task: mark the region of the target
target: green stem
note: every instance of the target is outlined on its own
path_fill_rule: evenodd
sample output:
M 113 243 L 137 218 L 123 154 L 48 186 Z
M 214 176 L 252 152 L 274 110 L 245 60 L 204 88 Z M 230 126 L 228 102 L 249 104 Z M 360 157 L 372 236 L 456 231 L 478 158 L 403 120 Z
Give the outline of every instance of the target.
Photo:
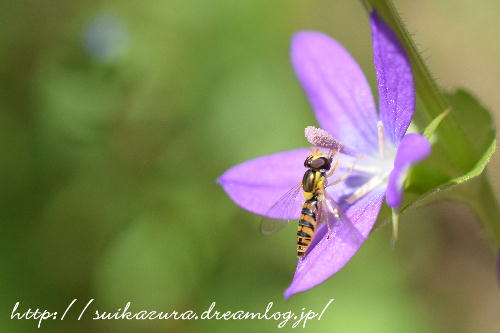
M 495 195 L 488 179 L 487 175 L 484 173 L 478 177 L 477 188 L 469 204 L 474 209 L 480 220 L 484 230 L 487 232 L 496 250 L 500 249 L 500 207 L 496 199 Z
M 494 250 L 498 251 L 500 248 L 500 207 L 497 201 L 496 196 L 491 186 L 486 172 L 483 173 L 466 182 L 459 184 L 453 191 L 449 192 L 444 198 L 454 201 L 463 203 L 472 209 L 480 221 L 482 228 L 486 233 Z

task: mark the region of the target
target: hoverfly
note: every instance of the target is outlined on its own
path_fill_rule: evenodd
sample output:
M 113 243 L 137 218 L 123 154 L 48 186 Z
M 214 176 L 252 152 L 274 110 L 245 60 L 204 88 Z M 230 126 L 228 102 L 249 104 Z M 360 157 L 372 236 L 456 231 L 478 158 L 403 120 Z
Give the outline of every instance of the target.
M 332 228 L 336 230 L 342 230 L 343 235 L 335 234 L 335 237 L 354 237 L 355 242 L 362 242 L 364 238 L 348 219 L 339 206 L 327 193 L 325 188 L 339 183 L 348 177 L 354 168 L 354 163 L 347 174 L 329 184 L 327 179 L 334 174 L 339 164 L 338 158 L 332 167 L 333 159 L 340 150 L 340 148 L 335 151 L 331 151 L 327 154 L 311 148 L 311 155 L 304 160 L 304 165 L 307 169 L 304 174 L 302 181 L 296 185 L 281 197 L 269 210 L 266 215 L 280 220 L 264 217 L 261 222 L 261 233 L 266 234 L 271 234 L 281 229 L 288 224 L 290 216 L 294 216 L 298 219 L 297 242 L 297 255 L 299 259 L 304 257 L 320 225 L 326 222 L 328 229 L 328 238 L 330 237 Z M 341 224 L 348 227 L 338 228 Z

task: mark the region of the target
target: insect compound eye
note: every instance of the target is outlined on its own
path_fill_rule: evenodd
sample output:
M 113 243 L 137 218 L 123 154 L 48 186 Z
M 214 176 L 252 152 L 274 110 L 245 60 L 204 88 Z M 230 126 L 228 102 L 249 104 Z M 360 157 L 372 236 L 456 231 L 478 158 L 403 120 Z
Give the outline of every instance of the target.
M 308 156 L 304 162 L 304 166 L 306 167 L 310 167 L 311 159 L 310 155 L 309 158 Z
M 311 161 L 310 166 L 311 168 L 316 169 L 326 169 L 326 170 L 330 169 L 330 163 L 328 159 L 324 157 L 321 157 Z
M 327 158 L 325 158 L 325 164 L 323 168 L 323 169 L 328 170 L 330 170 L 331 166 L 331 160 Z

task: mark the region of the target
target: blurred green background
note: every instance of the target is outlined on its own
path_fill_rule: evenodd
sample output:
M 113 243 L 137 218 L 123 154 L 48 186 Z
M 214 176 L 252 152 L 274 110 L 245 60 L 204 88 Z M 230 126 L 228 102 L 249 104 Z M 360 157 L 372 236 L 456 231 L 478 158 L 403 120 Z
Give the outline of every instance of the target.
M 275 301 L 274 310 L 301 312 L 302 306 L 319 312 L 331 297 L 335 299 L 321 321 L 311 320 L 306 331 L 322 332 L 498 332 L 500 325 L 500 293 L 495 278 L 494 256 L 474 217 L 463 207 L 444 203 L 412 212 L 402 219 L 400 240 L 394 250 L 389 243 L 391 229 L 385 226 L 373 234 L 355 257 L 342 271 L 320 286 L 285 302 L 281 295 L 291 280 L 295 266 L 294 226 L 268 238 L 258 234 L 258 218 L 234 205 L 215 181 L 222 172 L 241 161 L 269 153 L 304 146 L 303 128 L 316 122 L 291 69 L 288 53 L 291 34 L 300 29 L 321 30 L 339 39 L 357 60 L 374 85 L 369 25 L 365 11 L 358 1 L 245 0 L 89 1 L 0 1 L 0 145 L 1 149 L 0 322 L 0 332 L 36 332 L 36 321 L 9 321 L 14 302 L 21 301 L 20 310 L 39 307 L 61 313 L 74 297 L 79 301 L 65 319 L 42 323 L 42 332 L 268 332 L 278 330 L 274 321 L 108 321 L 76 320 L 79 311 L 90 298 L 96 299 L 89 310 L 114 311 L 132 301 L 132 310 L 203 311 L 215 300 L 219 311 L 233 310 L 264 311 L 268 301 Z M 465 0 L 398 0 L 397 5 L 435 75 L 445 88 L 460 86 L 471 89 L 490 110 L 500 110 L 500 45 L 498 41 L 500 4 L 493 0 L 477 3 Z M 499 159 L 498 154 L 488 169 L 499 194 Z

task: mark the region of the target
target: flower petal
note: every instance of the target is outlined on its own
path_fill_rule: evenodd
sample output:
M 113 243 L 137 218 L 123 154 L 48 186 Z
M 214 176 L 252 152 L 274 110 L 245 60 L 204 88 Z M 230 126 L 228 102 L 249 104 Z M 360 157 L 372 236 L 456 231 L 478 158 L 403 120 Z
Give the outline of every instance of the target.
M 326 35 L 316 32 L 303 31 L 296 34 L 292 40 L 291 56 L 294 69 L 308 97 L 320 126 L 342 143 L 346 147 L 359 153 L 372 154 L 377 153 L 377 130 L 376 123 L 378 119 L 371 90 L 364 75 L 356 62 L 339 43 Z
M 412 71 L 408 58 L 403 48 L 395 35 L 382 19 L 373 11 L 370 17 L 372 33 L 374 58 L 375 68 L 378 86 L 379 98 L 380 117 L 384 125 L 386 135 L 396 147 L 404 135 L 412 119 L 415 106 L 415 94 Z
M 241 207 L 256 214 L 265 215 L 273 204 L 285 193 L 301 181 L 305 170 L 304 161 L 311 151 L 307 148 L 303 148 L 264 156 L 250 160 L 235 166 L 228 170 L 217 180 L 223 187 L 232 200 Z M 299 217 L 298 216 L 291 216 L 286 218 L 294 219 Z
M 394 167 L 390 174 L 386 194 L 386 201 L 389 206 L 394 207 L 401 205 L 402 200 L 402 191 L 407 172 L 410 166 L 420 161 L 429 155 L 431 149 L 430 144 L 426 138 L 419 134 L 412 133 L 404 136 L 398 148 L 394 162 Z
M 307 290 L 323 282 L 341 269 L 351 258 L 356 253 L 371 230 L 380 210 L 384 195 L 384 188 L 379 188 L 366 195 L 350 206 L 346 208 L 345 213 L 351 223 L 346 223 L 342 224 L 332 238 L 326 239 L 327 227 L 323 224 L 315 238 L 317 237 L 321 239 L 316 245 L 303 259 L 299 260 L 293 280 L 291 284 L 284 294 L 286 299 L 297 293 Z M 346 237 L 336 237 L 335 235 L 343 235 Z

